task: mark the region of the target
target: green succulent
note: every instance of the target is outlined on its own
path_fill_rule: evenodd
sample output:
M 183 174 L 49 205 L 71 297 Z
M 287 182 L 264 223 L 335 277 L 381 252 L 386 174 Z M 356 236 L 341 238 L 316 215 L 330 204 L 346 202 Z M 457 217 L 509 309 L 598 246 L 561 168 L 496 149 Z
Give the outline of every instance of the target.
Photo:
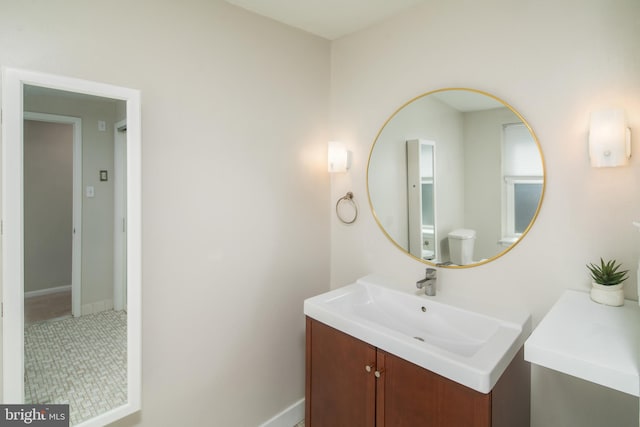
M 622 266 L 615 260 L 610 260 L 606 262 L 601 258 L 600 261 L 600 265 L 588 264 L 587 267 L 590 271 L 592 279 L 596 283 L 607 286 L 611 286 L 619 284 L 628 278 L 628 270 L 617 271 Z

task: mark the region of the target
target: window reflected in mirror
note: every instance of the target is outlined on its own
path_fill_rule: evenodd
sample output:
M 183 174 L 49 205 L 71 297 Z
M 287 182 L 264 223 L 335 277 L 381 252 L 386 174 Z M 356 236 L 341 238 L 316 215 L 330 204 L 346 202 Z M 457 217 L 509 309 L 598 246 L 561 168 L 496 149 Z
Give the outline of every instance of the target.
M 501 243 L 508 245 L 520 238 L 534 218 L 542 194 L 543 178 L 543 167 L 536 143 L 531 134 L 522 122 L 503 125 L 503 153 L 502 157 L 503 171 L 503 203 L 505 207 L 502 220 L 503 232 Z

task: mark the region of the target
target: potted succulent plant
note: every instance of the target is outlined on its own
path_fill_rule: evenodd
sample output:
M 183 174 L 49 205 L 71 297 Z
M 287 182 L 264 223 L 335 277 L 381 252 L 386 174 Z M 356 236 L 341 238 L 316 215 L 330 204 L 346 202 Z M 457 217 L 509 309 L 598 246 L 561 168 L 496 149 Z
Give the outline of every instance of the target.
M 614 260 L 610 260 L 606 262 L 601 258 L 599 264 L 588 264 L 587 267 L 589 270 L 593 281 L 590 295 L 592 300 L 598 303 L 613 306 L 622 306 L 624 303 L 623 282 L 628 278 L 628 270 L 620 270 L 621 264 Z

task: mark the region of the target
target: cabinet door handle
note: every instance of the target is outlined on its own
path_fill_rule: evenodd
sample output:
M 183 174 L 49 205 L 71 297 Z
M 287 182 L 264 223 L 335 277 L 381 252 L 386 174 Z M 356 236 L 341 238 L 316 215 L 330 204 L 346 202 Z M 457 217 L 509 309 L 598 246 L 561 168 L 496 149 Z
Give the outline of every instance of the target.
M 376 370 L 374 373 L 374 374 L 376 378 L 380 378 L 382 373 L 385 371 L 381 370 Z
M 366 365 L 365 367 L 365 371 L 367 372 L 371 372 L 372 371 L 372 367 L 370 365 Z

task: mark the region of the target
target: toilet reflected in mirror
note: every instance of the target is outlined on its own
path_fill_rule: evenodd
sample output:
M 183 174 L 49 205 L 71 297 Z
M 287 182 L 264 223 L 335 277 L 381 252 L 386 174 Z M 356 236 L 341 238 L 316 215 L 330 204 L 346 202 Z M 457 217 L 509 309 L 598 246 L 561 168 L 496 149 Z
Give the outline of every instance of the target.
M 471 264 L 475 262 L 473 258 L 474 254 L 474 248 L 476 236 L 475 230 L 467 229 L 458 229 L 451 231 L 448 235 L 449 251 L 451 264 L 461 266 Z

